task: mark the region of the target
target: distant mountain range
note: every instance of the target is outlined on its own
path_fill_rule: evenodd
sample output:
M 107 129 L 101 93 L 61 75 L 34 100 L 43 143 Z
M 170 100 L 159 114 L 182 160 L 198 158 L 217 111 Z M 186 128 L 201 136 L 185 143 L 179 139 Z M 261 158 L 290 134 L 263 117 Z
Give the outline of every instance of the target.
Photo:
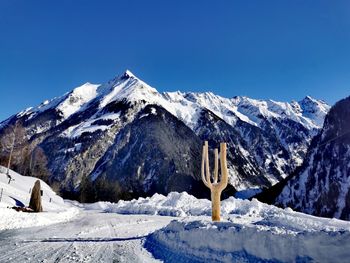
M 0 139 L 8 135 L 10 125 L 22 126 L 26 143 L 16 141 L 17 153 L 14 157 L 13 166 L 23 166 L 24 158 L 31 164 L 35 158 L 34 154 L 39 148 L 45 157 L 48 174 L 47 181 L 66 196 L 84 192 L 86 197 L 93 185 L 100 185 L 91 195 L 96 199 L 112 200 L 151 195 L 156 192 L 165 194 L 171 191 L 186 191 L 198 197 L 208 196 L 208 191 L 203 185 L 200 179 L 201 146 L 204 140 L 208 140 L 211 148 L 217 147 L 222 140 L 228 143 L 228 166 L 230 178 L 230 186 L 225 194 L 232 194 L 238 190 L 238 195 L 248 196 L 270 187 L 289 175 L 302 164 L 312 139 L 320 131 L 330 106 L 323 101 L 306 96 L 302 101 L 280 102 L 269 100 L 258 100 L 245 97 L 224 98 L 210 92 L 200 93 L 165 92 L 161 93 L 138 78 L 129 71 L 101 85 L 87 83 L 59 97 L 43 102 L 39 106 L 25 110 L 0 123 Z M 4 161 L 8 155 L 8 147 L 1 147 L 0 156 Z

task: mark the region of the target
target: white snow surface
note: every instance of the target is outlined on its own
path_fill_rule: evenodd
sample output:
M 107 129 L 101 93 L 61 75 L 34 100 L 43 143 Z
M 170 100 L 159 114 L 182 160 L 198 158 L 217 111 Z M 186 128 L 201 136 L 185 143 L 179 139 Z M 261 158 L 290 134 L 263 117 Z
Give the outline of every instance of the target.
M 95 210 L 85 211 L 80 203 L 72 202 L 71 204 L 76 205 L 79 210 L 79 214 L 70 221 L 58 223 L 53 225 L 0 231 L 0 262 L 16 263 L 21 262 L 123 262 L 127 263 L 132 262 L 162 262 L 156 259 L 152 255 L 143 245 L 145 238 L 154 231 L 167 225 L 173 219 L 165 216 L 133 215 L 120 215 L 113 213 L 101 213 L 101 210 Z M 158 249 L 156 243 L 153 247 Z
M 157 194 L 149 198 L 141 198 L 130 201 L 121 201 L 117 203 L 99 202 L 92 204 L 81 204 L 75 201 L 67 201 L 65 205 L 80 212 L 69 220 L 46 227 L 41 224 L 19 230 L 11 229 L 0 231 L 0 262 L 42 261 L 53 262 L 194 262 L 350 262 L 350 222 L 333 219 L 320 218 L 264 204 L 254 199 L 252 201 L 230 198 L 222 201 L 222 221 L 212 223 L 210 214 L 211 201 L 203 199 L 198 199 L 186 193 L 171 192 L 168 196 Z M 13 212 L 13 221 L 23 222 L 24 218 L 17 216 L 25 213 Z M 3 218 L 3 208 L 1 208 L 0 226 L 7 223 Z M 50 212 L 40 213 L 48 217 Z
M 2 191 L 2 196 L 0 204 L 0 230 L 47 225 L 70 220 L 78 214 L 79 210 L 64 203 L 63 199 L 59 196 L 44 182 L 40 179 L 41 189 L 43 190 L 42 203 L 44 212 L 40 213 L 31 213 L 17 212 L 10 208 L 14 206 L 28 206 L 30 199 L 30 191 L 34 184 L 37 178 L 26 176 L 22 176 L 14 171 L 10 170 L 10 175 L 14 180 L 8 184 L 7 169 L 0 165 L 0 194 Z
M 66 119 L 73 114 L 82 108 L 85 104 L 97 96 L 97 89 L 99 85 L 88 83 L 86 83 L 81 86 L 76 88 L 70 93 L 66 99 L 57 106 L 57 109 L 61 111 L 64 117 L 64 119 Z
M 120 201 L 116 204 L 104 202 L 100 202 L 84 206 L 88 209 L 101 209 L 106 212 L 113 212 L 125 214 L 141 214 L 174 216 L 179 218 L 164 228 L 157 231 L 147 239 L 152 245 L 156 244 L 163 247 L 168 254 L 176 254 L 185 260 L 219 262 L 249 262 L 258 260 L 269 262 L 347 262 L 350 258 L 350 222 L 334 219 L 320 218 L 293 211 L 289 208 L 283 209 L 262 203 L 254 199 L 252 201 L 236 199 L 232 197 L 221 202 L 222 222 L 215 223 L 211 222 L 211 201 L 204 199 L 198 199 L 184 192 L 180 193 L 173 192 L 166 196 L 156 194 L 149 198 L 141 198 L 130 201 Z M 168 256 L 158 250 L 153 252 L 160 258 Z
M 88 82 L 84 84 L 73 89 L 72 91 L 68 92 L 62 96 L 50 100 L 46 100 L 39 105 L 33 108 L 29 108 L 17 114 L 18 116 L 29 115 L 29 119 L 35 117 L 36 115 L 49 109 L 54 109 L 58 111 L 62 116 L 63 120 L 67 118 L 78 111 L 83 110 L 84 106 L 98 95 L 98 90 L 99 84 L 92 84 Z
M 169 225 L 162 229 L 155 232 L 150 238 L 152 243 L 157 243 L 165 248 L 164 250 L 169 250 L 193 261 L 205 262 L 349 262 L 350 256 L 350 232 L 336 231 L 294 231 L 278 226 L 273 226 L 259 225 L 260 222 L 244 225 L 235 221 L 236 220 L 211 223 L 208 219 L 201 219 L 195 220 L 187 218 L 177 221 L 172 221 Z

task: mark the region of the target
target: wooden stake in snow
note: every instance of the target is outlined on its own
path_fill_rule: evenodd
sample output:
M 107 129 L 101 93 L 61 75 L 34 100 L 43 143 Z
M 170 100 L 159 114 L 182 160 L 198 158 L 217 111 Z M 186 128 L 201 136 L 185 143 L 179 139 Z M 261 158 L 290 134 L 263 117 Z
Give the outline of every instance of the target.
M 41 193 L 40 180 L 37 180 L 34 185 L 34 187 L 33 187 L 30 201 L 29 208 L 33 209 L 34 212 L 41 212 L 43 211 L 41 201 Z
M 213 183 L 211 182 L 211 178 L 209 165 L 208 148 L 208 143 L 206 140 L 203 148 L 202 155 L 202 159 L 201 174 L 203 183 L 211 190 L 212 212 L 212 221 L 220 221 L 220 210 L 221 194 L 223 190 L 227 187 L 228 181 L 228 176 L 226 156 L 226 143 L 220 143 L 220 156 L 221 174 L 222 174 L 220 183 L 218 180 L 218 149 L 214 150 L 215 159 L 214 162 L 214 170 Z

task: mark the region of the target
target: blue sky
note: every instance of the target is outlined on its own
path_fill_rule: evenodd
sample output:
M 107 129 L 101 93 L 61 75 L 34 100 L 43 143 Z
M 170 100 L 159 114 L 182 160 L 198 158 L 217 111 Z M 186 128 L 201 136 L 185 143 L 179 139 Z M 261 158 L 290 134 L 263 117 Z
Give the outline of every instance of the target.
M 308 95 L 325 100 L 331 104 L 350 94 L 350 1 L 285 1 L 235 0 L 225 1 L 166 1 L 162 0 L 116 1 L 63 0 L 58 1 L 0 0 L 0 121 L 27 107 L 37 105 L 42 101 L 62 94 L 85 82 L 102 83 L 129 69 L 136 75 L 160 91 L 210 91 L 226 97 L 241 95 L 264 99 L 269 98 L 282 101 L 299 100 Z

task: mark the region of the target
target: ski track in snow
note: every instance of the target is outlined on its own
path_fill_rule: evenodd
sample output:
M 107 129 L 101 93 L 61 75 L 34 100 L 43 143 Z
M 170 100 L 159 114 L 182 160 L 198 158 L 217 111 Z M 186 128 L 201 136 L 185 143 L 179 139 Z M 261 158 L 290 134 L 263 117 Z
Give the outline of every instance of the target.
M 103 213 L 94 210 L 92 211 L 82 211 L 78 217 L 72 221 L 46 226 L 30 228 L 7 230 L 0 232 L 0 262 L 158 262 L 143 246 L 146 236 L 158 229 L 163 227 L 169 223 L 173 217 L 141 215 L 121 215 L 109 213 Z

